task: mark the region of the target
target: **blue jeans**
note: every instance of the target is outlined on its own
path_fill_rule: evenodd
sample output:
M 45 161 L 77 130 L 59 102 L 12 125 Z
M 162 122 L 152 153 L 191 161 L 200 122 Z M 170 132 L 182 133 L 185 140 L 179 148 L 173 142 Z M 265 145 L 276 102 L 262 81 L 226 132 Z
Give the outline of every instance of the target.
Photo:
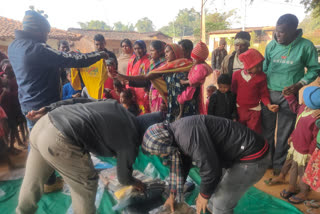
M 270 160 L 270 152 L 263 158 L 255 162 L 246 163 L 242 162 L 236 163 L 230 168 L 226 169 L 226 170 L 215 192 L 209 200 L 208 204 L 208 208 L 212 213 L 217 214 L 232 214 L 234 209 L 241 198 L 250 187 L 256 183 L 262 178 L 266 171 L 268 167 Z

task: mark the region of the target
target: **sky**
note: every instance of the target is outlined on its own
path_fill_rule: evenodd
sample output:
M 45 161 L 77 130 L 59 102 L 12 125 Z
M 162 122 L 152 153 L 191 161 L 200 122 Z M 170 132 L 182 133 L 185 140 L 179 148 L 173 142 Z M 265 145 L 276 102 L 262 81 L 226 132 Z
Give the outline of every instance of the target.
M 79 28 L 78 22 L 87 22 L 91 20 L 101 20 L 112 26 L 115 22 L 120 21 L 125 24 L 130 23 L 135 24 L 140 19 L 147 16 L 153 23 L 156 30 L 166 25 L 175 18 L 180 10 L 185 8 L 189 9 L 193 7 L 196 11 L 200 11 L 201 7 L 201 0 L 108 0 L 6 0 L 5 6 L 0 6 L 0 15 L 9 18 L 21 21 L 23 19 L 24 13 L 32 5 L 39 10 L 44 10 L 52 27 L 66 30 L 71 27 Z M 303 5 L 299 5 L 299 0 L 293 0 L 289 3 L 285 3 L 284 0 L 255 0 L 251 5 L 247 0 L 246 15 L 246 27 L 267 26 L 274 26 L 278 18 L 285 13 L 291 13 L 296 15 L 301 22 L 305 16 Z M 235 8 L 242 17 L 239 21 L 243 23 L 245 0 L 207 0 L 204 8 L 210 12 L 216 10 L 220 12 L 228 11 Z M 242 23 L 232 23 L 232 28 L 242 27 Z

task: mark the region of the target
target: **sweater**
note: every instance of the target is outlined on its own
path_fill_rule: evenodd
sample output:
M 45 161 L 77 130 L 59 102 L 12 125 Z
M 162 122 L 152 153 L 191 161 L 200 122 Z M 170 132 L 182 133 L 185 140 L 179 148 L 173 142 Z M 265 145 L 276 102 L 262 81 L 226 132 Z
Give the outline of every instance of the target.
M 225 118 L 230 119 L 236 119 L 237 117 L 236 101 L 236 97 L 235 94 L 230 91 L 226 92 L 227 93 L 222 93 L 218 90 L 211 95 L 209 99 L 208 110 L 208 115 L 211 115 Z
M 261 100 L 266 107 L 270 102 L 270 97 L 269 92 L 267 86 L 266 74 L 263 73 L 263 72 L 253 75 L 248 74 L 245 70 L 239 70 L 233 73 L 232 82 L 232 87 L 231 85 L 232 90 L 237 96 L 237 103 L 240 107 L 249 108 L 257 107 L 259 105 L 260 101 Z
M 253 162 L 264 157 L 268 150 L 268 146 L 263 137 L 257 134 L 248 128 L 239 123 L 234 122 L 228 119 L 211 116 L 197 115 L 180 119 L 169 125 L 169 131 L 174 135 L 174 141 L 181 151 L 185 156 L 191 158 L 194 163 L 199 167 L 201 179 L 200 190 L 201 195 L 206 198 L 210 198 L 211 194 L 215 191 L 222 177 L 222 168 L 229 168 L 234 164 L 242 161 Z
M 15 40 L 9 45 L 8 50 L 9 59 L 12 65 L 16 78 L 19 89 L 19 101 L 23 112 L 28 112 L 32 110 L 40 109 L 42 107 L 57 101 L 60 100 L 60 77 L 59 68 L 86 67 L 96 62 L 102 58 L 100 54 L 96 52 L 88 54 L 70 54 L 58 51 L 53 49 L 38 38 L 36 38 L 31 34 L 25 31 L 21 31 L 17 30 L 15 33 Z
M 81 90 L 78 91 L 74 90 L 70 82 L 68 83 L 66 83 L 63 87 L 62 96 L 62 100 L 69 99 L 73 97 L 71 96 L 77 93 L 81 93 Z
M 74 98 L 54 103 L 46 107 L 50 119 L 53 124 L 62 134 L 70 139 L 73 144 L 80 147 L 85 151 L 101 156 L 110 157 L 116 156 L 117 158 L 118 178 L 120 183 L 126 185 L 130 185 L 134 183 L 134 180 L 132 176 L 132 166 L 138 153 L 138 147 L 142 141 L 141 136 L 139 133 L 136 118 L 124 108 L 114 100 L 96 101 L 90 99 L 80 98 Z
M 291 96 L 285 96 L 285 97 L 288 102 L 291 111 L 297 114 L 297 117 L 295 127 L 291 135 L 291 139 L 293 146 L 295 150 L 302 154 L 312 154 L 315 149 L 317 142 L 317 135 L 319 131 L 319 129 L 316 125 L 316 118 L 312 117 L 312 112 L 313 114 L 314 110 L 306 111 L 306 107 L 307 108 L 305 104 L 299 104 L 297 98 L 293 95 L 289 95 Z
M 318 55 L 316 49 L 311 41 L 306 39 L 302 38 L 302 30 L 300 29 L 296 31 L 298 35 L 296 39 L 288 45 L 283 45 L 278 43 L 275 37 L 267 46 L 265 52 L 265 60 L 263 64 L 263 71 L 267 74 L 268 89 L 276 91 L 282 91 L 284 88 L 300 82 L 304 85 L 311 83 L 312 81 L 316 79 L 320 70 L 320 65 L 318 62 Z M 307 68 L 307 72 L 305 74 L 305 68 Z

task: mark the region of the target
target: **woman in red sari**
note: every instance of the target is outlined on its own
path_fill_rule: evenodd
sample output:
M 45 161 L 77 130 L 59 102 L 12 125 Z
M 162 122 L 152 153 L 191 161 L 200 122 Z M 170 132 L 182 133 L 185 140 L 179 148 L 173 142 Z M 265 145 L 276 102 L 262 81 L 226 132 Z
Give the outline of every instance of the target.
M 150 66 L 149 56 L 148 56 L 145 42 L 141 40 L 137 40 L 134 44 L 133 47 L 134 53 L 130 59 L 128 63 L 127 74 L 127 76 L 138 76 L 147 74 L 148 71 Z M 146 109 L 149 109 L 149 106 L 145 106 L 146 104 L 144 101 L 144 97 L 146 93 L 144 89 L 142 88 L 133 88 L 133 89 L 135 93 L 137 102 L 141 110 L 142 114 L 147 113 Z

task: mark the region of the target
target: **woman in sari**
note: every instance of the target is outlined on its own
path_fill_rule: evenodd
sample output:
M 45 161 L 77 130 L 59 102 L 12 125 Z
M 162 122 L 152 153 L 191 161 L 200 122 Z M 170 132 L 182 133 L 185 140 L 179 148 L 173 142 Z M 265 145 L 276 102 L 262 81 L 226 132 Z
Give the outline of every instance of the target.
M 125 76 L 118 73 L 118 78 L 127 80 L 131 81 L 132 80 L 151 80 L 153 85 L 159 92 L 167 104 L 168 108 L 167 119 L 168 121 L 172 122 L 176 119 L 179 114 L 179 104 L 177 100 L 177 96 L 183 92 L 187 87 L 181 84 L 180 85 L 180 80 L 186 80 L 189 71 L 192 66 L 192 61 L 183 58 L 183 52 L 182 48 L 178 45 L 174 44 L 168 44 L 165 48 L 165 56 L 167 63 L 151 71 L 147 75 L 135 76 Z M 199 88 L 194 95 L 193 99 L 185 103 L 185 107 L 183 112 L 182 117 L 187 116 L 198 114 L 197 98 L 199 94 Z
M 123 39 L 120 44 L 120 46 L 122 50 L 122 52 L 119 58 L 118 59 L 118 69 L 119 73 L 124 74 L 124 76 L 127 72 L 128 67 L 128 63 L 133 54 L 133 49 L 131 41 L 128 39 Z
M 151 112 L 159 112 L 160 110 L 161 104 L 163 100 L 160 94 L 156 88 L 151 84 L 150 80 L 138 81 L 131 81 L 133 80 L 129 81 L 129 86 L 132 87 L 137 87 L 150 88 L 149 97 L 149 107 Z M 149 70 L 151 71 L 165 64 L 166 62 L 164 50 L 166 44 L 163 42 L 159 40 L 155 40 L 151 42 L 150 47 L 150 58 L 151 56 L 150 62 L 150 66 Z
M 149 56 L 147 55 L 147 51 L 145 42 L 141 40 L 137 40 L 134 44 L 133 46 L 134 54 L 130 59 L 128 63 L 127 74 L 127 76 L 133 76 L 146 75 L 149 70 L 150 65 Z M 145 106 L 144 98 L 146 93 L 143 88 L 134 88 L 135 96 L 136 96 L 136 100 L 141 110 L 142 114 L 147 113 L 146 110 L 150 106 Z

